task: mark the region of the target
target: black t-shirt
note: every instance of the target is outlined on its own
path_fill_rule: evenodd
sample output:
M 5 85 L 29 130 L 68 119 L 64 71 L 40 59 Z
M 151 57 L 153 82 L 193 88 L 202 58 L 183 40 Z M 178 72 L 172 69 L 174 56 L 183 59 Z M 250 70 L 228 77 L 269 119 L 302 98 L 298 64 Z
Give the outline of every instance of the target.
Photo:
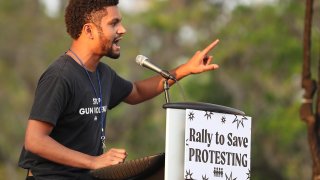
M 54 126 L 50 136 L 58 142 L 71 149 L 94 156 L 102 154 L 101 131 L 101 118 L 105 120 L 107 110 L 112 108 L 119 104 L 124 98 L 128 96 L 132 89 L 132 84 L 118 76 L 110 67 L 105 64 L 100 62 L 95 73 L 88 71 L 92 84 L 84 68 L 67 55 L 63 55 L 48 68 L 40 78 L 36 91 L 34 103 L 29 118 L 50 123 Z M 58 164 L 47 160 L 27 151 L 23 147 L 19 162 L 19 166 L 27 169 L 31 169 L 35 177 L 41 179 L 75 179 L 80 174 L 85 173 L 89 170 L 74 168 Z M 99 102 L 100 101 L 99 84 L 98 79 L 100 79 L 102 99 L 102 111 Z M 103 111 L 104 117 L 100 116 Z M 99 78 L 96 74 L 99 73 Z M 95 87 L 96 93 L 95 92 L 93 86 Z

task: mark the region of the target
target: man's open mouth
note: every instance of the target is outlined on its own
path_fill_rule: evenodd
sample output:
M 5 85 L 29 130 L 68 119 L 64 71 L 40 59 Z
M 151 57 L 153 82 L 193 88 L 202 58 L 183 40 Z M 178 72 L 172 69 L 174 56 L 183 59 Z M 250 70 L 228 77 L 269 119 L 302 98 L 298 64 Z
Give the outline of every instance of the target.
M 119 43 L 122 38 L 123 37 L 118 37 L 120 38 L 115 38 L 113 42 L 113 44 L 117 47 L 115 48 L 120 48 L 120 47 Z

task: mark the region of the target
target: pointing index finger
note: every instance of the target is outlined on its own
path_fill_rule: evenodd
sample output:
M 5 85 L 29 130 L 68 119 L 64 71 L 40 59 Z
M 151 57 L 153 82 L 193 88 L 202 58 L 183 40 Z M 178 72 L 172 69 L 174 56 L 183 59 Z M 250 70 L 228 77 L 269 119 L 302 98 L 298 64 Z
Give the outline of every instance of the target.
M 217 39 L 213 42 L 202 51 L 202 53 L 207 54 L 209 52 L 218 44 L 219 40 L 220 39 Z

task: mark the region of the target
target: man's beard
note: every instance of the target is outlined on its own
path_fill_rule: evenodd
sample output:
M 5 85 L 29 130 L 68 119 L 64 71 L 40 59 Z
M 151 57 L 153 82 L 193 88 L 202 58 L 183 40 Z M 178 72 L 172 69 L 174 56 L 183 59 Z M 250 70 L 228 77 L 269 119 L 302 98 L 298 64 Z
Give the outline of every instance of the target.
M 106 55 L 104 56 L 106 56 L 113 59 L 118 59 L 120 57 L 120 53 L 114 53 L 112 49 L 113 48 L 110 48 Z
M 119 53 L 115 53 L 113 50 L 113 44 L 114 42 L 110 40 L 105 40 L 103 36 L 102 28 L 99 25 L 98 27 L 99 38 L 100 40 L 101 46 L 103 46 L 103 51 L 106 53 L 103 53 L 103 57 L 104 56 L 114 59 L 118 59 L 120 56 L 120 51 Z M 111 47 L 107 47 L 105 42 L 109 42 L 106 44 L 111 44 Z M 107 52 L 104 51 L 108 50 L 107 51 Z
M 114 52 L 113 47 L 113 41 L 108 41 L 108 43 L 104 43 L 107 41 L 104 41 L 102 37 L 100 37 L 101 48 L 102 54 L 103 56 L 108 57 L 114 59 L 118 59 L 120 56 L 120 52 Z M 109 45 L 111 46 L 107 46 L 107 44 Z

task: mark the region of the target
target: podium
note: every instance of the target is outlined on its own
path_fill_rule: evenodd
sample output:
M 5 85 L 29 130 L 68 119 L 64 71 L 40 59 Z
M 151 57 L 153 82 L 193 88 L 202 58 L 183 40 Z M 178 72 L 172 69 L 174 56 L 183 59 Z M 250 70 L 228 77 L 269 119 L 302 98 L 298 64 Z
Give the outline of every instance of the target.
M 166 109 L 166 132 L 165 153 L 153 156 L 146 157 L 120 164 L 99 169 L 91 172 L 94 177 L 101 179 L 155 179 L 175 180 L 186 179 L 217 179 L 221 178 L 234 179 L 250 179 L 250 159 L 251 127 L 251 118 L 245 116 L 245 113 L 236 109 L 224 106 L 212 104 L 196 102 L 181 102 L 179 103 L 167 103 L 162 106 Z M 210 172 L 202 171 L 207 168 Z M 239 170 L 241 174 L 237 174 Z M 201 128 L 201 123 L 204 124 Z
M 165 155 L 165 180 L 176 179 L 188 179 L 184 175 L 185 146 L 186 142 L 185 138 L 186 124 L 186 115 L 187 117 L 186 111 L 187 109 L 205 111 L 211 113 L 217 113 L 230 114 L 243 116 L 246 114 L 239 110 L 232 108 L 213 104 L 194 102 L 187 102 L 183 103 L 168 103 L 163 106 L 166 110 L 166 132 Z

